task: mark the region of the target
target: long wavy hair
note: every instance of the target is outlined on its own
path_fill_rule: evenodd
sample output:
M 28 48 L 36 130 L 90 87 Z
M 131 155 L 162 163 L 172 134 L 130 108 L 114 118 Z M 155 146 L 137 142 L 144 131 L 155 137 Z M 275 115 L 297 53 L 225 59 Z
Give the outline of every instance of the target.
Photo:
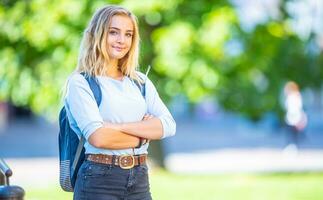
M 139 81 L 141 80 L 135 71 L 138 69 L 139 49 L 139 42 L 140 40 L 138 28 L 138 24 L 136 16 L 126 9 L 122 7 L 113 5 L 108 5 L 97 10 L 89 23 L 83 34 L 80 49 L 76 71 L 79 72 L 84 72 L 92 76 L 105 75 L 110 58 L 109 59 L 107 43 L 108 37 L 108 31 L 111 21 L 112 17 L 116 15 L 122 15 L 127 16 L 132 20 L 134 31 L 133 29 L 132 43 L 128 53 L 124 57 L 119 60 L 118 65 L 123 75 L 129 76 L 132 79 Z

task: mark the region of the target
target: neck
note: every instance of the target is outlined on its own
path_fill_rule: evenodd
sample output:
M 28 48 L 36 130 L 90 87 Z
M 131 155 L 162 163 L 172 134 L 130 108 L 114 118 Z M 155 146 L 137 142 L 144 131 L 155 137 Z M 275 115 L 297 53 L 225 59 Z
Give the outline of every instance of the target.
M 107 64 L 106 68 L 107 67 L 106 75 L 110 77 L 115 78 L 120 77 L 122 74 L 118 67 L 118 60 L 109 60 L 111 61 Z

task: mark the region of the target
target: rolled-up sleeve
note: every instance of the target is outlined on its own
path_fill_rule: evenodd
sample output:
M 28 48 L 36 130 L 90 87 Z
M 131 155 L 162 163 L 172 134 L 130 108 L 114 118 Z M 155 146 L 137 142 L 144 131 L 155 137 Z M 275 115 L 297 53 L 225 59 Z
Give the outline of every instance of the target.
M 103 127 L 103 121 L 93 94 L 87 82 L 83 76 L 79 74 L 73 74 L 69 79 L 67 85 L 67 90 L 65 98 L 65 107 L 69 116 L 73 118 L 70 122 L 72 127 L 76 126 L 86 139 L 99 128 Z
M 162 124 L 163 130 L 163 134 L 162 138 L 170 137 L 171 136 L 175 135 L 176 131 L 176 123 L 174 119 L 169 111 L 159 96 L 159 95 L 155 87 L 151 81 L 147 78 L 146 85 L 146 101 L 147 105 L 148 113 L 153 115 L 154 116 L 159 118 Z

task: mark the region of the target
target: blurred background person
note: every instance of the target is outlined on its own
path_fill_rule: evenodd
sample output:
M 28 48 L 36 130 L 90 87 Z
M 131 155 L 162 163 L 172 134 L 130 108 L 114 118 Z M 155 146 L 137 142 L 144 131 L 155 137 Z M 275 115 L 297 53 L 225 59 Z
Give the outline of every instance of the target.
M 304 133 L 307 123 L 307 116 L 303 108 L 303 105 L 301 93 L 300 93 L 298 85 L 294 82 L 292 81 L 288 81 L 290 82 L 287 82 L 284 88 L 284 98 L 285 118 L 285 122 L 286 124 L 289 137 L 288 143 L 289 143 L 287 147 L 299 148 L 299 145 L 301 135 L 304 135 Z

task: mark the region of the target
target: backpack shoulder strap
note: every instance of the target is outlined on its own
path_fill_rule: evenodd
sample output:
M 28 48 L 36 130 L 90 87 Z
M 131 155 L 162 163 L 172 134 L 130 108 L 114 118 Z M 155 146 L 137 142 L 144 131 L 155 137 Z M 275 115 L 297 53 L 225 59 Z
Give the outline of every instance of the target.
M 82 74 L 85 79 L 86 79 L 95 98 L 97 105 L 99 106 L 101 102 L 102 98 L 102 92 L 99 84 L 97 79 L 94 77 L 87 74 L 83 72 L 80 74 Z
M 144 79 L 140 73 L 137 73 L 139 77 L 142 81 L 143 82 L 140 82 L 134 79 L 131 79 L 130 76 L 128 76 L 136 85 L 139 89 L 141 93 L 144 98 L 146 97 L 146 82 L 145 77 Z
M 85 141 L 85 137 L 82 135 L 84 134 L 82 134 L 78 144 L 77 149 L 75 153 L 75 155 L 72 166 L 71 172 L 73 172 L 70 174 L 74 174 L 74 172 L 81 157 L 82 152 L 84 147 Z
M 102 92 L 99 84 L 96 78 L 89 75 L 83 72 L 82 73 L 81 73 L 85 79 L 86 79 L 92 91 L 96 101 L 97 105 L 99 106 L 101 102 L 102 98 Z M 83 135 L 82 134 L 75 154 L 75 156 L 72 165 L 71 174 L 74 174 L 74 172 L 81 157 L 82 152 L 84 147 L 85 141 L 85 139 Z
M 143 97 L 145 98 L 146 92 L 145 84 L 147 83 L 143 82 L 145 83 L 140 83 L 139 81 L 135 80 L 133 80 L 135 84 L 136 84 L 140 91 Z

